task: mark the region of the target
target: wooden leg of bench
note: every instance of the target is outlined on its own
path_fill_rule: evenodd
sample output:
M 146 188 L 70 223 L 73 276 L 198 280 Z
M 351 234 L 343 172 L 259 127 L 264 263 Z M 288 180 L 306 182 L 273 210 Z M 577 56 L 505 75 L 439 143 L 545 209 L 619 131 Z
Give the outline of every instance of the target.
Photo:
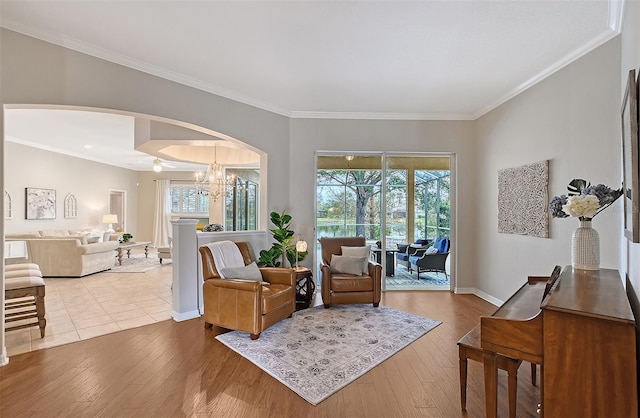
M 38 321 L 38 325 L 40 329 L 41 338 L 44 338 L 45 334 L 46 321 L 45 316 L 45 304 L 44 300 L 45 296 L 45 286 L 39 286 L 36 291 L 35 299 L 36 309 Z
M 509 414 L 510 418 L 516 418 L 517 394 L 517 371 L 521 361 L 514 360 L 510 360 L 509 363 L 507 373 L 508 371 L 508 392 Z
M 459 346 L 459 363 L 460 385 L 460 390 L 461 408 L 464 412 L 466 409 L 466 405 L 467 383 L 467 366 L 468 364 L 465 347 Z
M 535 386 L 536 386 L 537 382 L 537 367 L 535 363 L 531 363 L 531 375 L 532 385 Z

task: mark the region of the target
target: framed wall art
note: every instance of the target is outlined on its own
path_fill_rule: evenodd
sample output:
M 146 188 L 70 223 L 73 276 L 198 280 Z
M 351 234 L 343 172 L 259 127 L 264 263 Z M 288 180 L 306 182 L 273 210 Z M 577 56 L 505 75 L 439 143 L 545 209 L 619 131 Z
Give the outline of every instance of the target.
M 26 205 L 25 203 L 26 213 L 25 218 L 28 220 L 39 220 L 56 219 L 56 191 L 53 189 L 31 188 L 26 188 Z
M 630 241 L 635 243 L 640 242 L 639 207 L 639 189 L 638 156 L 639 151 L 638 122 L 638 87 L 635 69 L 633 69 L 629 72 L 626 90 L 623 99 L 621 110 L 622 140 L 623 182 L 624 220 L 624 234 Z
M 503 233 L 526 235 L 544 238 L 548 238 L 548 202 L 549 160 L 539 162 L 518 167 L 499 170 L 498 175 L 498 232 Z

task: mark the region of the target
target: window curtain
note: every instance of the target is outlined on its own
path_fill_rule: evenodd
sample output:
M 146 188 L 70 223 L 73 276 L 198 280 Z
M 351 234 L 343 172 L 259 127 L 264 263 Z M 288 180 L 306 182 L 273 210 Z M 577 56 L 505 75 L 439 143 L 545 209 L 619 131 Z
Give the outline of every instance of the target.
M 171 229 L 169 208 L 168 201 L 168 195 L 170 184 L 170 180 L 162 179 L 164 180 L 156 180 L 155 208 L 154 212 L 153 235 L 153 246 L 158 247 L 164 247 L 169 246 L 169 238 L 171 235 Z

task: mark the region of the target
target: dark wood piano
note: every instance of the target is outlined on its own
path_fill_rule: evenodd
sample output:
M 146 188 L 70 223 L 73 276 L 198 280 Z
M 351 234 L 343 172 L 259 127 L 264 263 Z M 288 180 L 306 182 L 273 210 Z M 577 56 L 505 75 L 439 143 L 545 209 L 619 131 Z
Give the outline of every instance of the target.
M 617 270 L 602 269 L 598 271 L 574 270 L 570 267 L 565 267 L 557 280 L 548 282 L 531 282 L 524 285 L 491 316 L 481 317 L 481 344 L 484 354 L 486 417 L 497 417 L 497 354 L 541 365 L 541 416 L 554 417 L 638 417 L 636 363 L 635 321 Z

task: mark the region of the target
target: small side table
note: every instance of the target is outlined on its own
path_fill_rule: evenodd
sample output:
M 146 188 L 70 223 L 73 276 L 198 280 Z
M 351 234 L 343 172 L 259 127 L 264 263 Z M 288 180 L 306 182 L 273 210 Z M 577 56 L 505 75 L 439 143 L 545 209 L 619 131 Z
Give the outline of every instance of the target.
M 315 289 L 315 285 L 312 273 L 310 269 L 305 267 L 294 267 L 296 274 L 296 310 L 304 309 L 309 307 L 312 300 Z

